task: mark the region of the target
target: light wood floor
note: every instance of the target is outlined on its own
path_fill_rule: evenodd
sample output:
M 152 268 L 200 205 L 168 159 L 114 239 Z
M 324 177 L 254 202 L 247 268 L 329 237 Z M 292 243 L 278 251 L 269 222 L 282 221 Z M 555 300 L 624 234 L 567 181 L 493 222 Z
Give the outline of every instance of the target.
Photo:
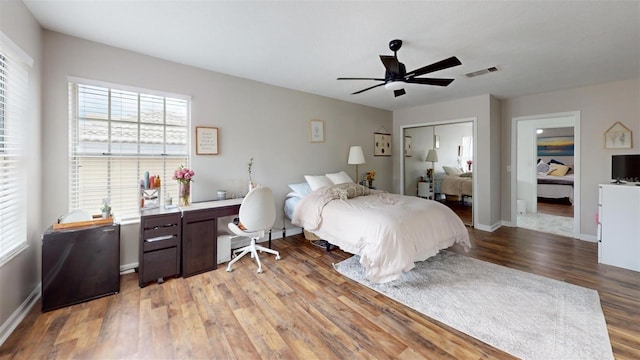
M 344 278 L 332 269 L 331 265 L 351 256 L 337 249 L 329 253 L 310 244 L 299 235 L 274 241 L 274 247 L 281 252 L 282 260 L 276 262 L 272 256 L 262 255 L 264 274 L 255 274 L 256 266 L 247 257 L 236 264 L 232 273 L 225 272 L 223 268 L 186 279 L 169 279 L 163 285 L 152 284 L 142 289 L 138 288 L 136 273 L 122 276 L 120 294 L 42 314 L 38 304 L 0 349 L 0 359 L 132 359 L 139 358 L 162 359 L 174 358 L 305 359 L 387 358 L 400 359 L 492 359 L 513 357 L 440 323 L 430 319 L 376 292 Z M 469 229 L 474 247 L 468 255 L 476 258 L 598 290 L 614 353 L 617 359 L 640 359 L 640 273 L 597 264 L 597 244 L 522 229 L 502 228 L 492 233 Z M 453 250 L 463 252 L 457 245 Z

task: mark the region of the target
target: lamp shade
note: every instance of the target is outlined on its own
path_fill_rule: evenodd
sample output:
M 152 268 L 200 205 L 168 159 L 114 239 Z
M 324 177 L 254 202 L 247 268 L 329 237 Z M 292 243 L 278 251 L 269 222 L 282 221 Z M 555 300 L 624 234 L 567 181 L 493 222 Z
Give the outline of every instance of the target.
M 363 164 L 366 162 L 364 156 L 361 146 L 351 146 L 350 148 L 348 160 L 348 164 L 351 165 L 356 165 Z
M 425 161 L 436 162 L 438 161 L 438 157 L 437 152 L 435 149 L 430 149 L 425 160 Z

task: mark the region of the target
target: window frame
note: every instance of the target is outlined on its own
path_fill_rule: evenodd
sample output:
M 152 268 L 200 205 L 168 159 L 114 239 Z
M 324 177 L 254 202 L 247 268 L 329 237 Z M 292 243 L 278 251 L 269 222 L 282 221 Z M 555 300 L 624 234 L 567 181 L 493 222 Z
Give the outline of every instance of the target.
M 96 191 L 81 190 L 82 179 L 79 173 L 83 161 L 104 162 L 108 163 L 106 181 L 107 189 L 105 193 L 109 198 L 116 192 L 118 201 L 112 205 L 115 215 L 121 223 L 134 223 L 139 221 L 139 203 L 137 182 L 144 177 L 145 170 L 151 171 L 151 176 L 157 173 L 150 168 L 144 170 L 142 167 L 160 163 L 161 169 L 155 168 L 162 179 L 161 197 L 168 193 L 177 194 L 177 183 L 171 179 L 174 171 L 179 165 L 189 166 L 191 160 L 191 98 L 188 96 L 140 88 L 73 77 L 68 77 L 69 93 L 69 211 L 79 210 L 82 203 L 80 197 L 94 197 L 84 203 L 96 203 Z M 80 140 L 80 122 L 87 119 L 80 114 L 80 100 L 78 99 L 81 87 L 91 87 L 104 89 L 108 92 L 106 105 L 107 117 L 101 120 L 107 124 L 106 137 L 106 151 L 88 150 L 82 151 L 77 147 L 84 141 Z M 154 105 L 160 97 L 162 101 L 162 123 L 156 123 L 145 118 L 141 110 L 141 103 L 150 99 Z M 130 100 L 135 98 L 135 115 L 124 120 L 113 111 L 114 98 L 123 101 L 124 93 Z M 124 124 L 137 127 L 133 132 L 138 139 L 133 143 L 122 139 L 118 142 L 112 138 L 113 125 L 120 126 Z M 157 128 L 162 128 L 162 142 L 152 144 L 143 141 L 141 127 L 152 123 Z M 110 167 L 115 163 L 119 163 L 130 177 L 132 173 L 137 172 L 137 178 L 131 182 L 131 190 L 115 183 L 114 178 L 123 177 Z M 171 124 L 168 118 L 172 116 L 167 106 L 167 101 L 183 104 L 177 107 L 184 112 L 184 125 Z M 168 134 L 168 128 L 183 133 L 177 137 L 178 141 L 185 141 L 182 145 L 175 145 L 183 150 L 171 151 L 166 150 L 171 146 Z M 116 144 L 128 143 L 128 149 L 113 149 Z M 127 164 L 132 159 L 133 167 L 126 168 L 123 164 Z M 100 212 L 92 207 L 83 210 Z M 156 116 L 157 109 L 150 112 Z M 118 205 L 123 211 L 119 214 Z M 156 148 L 162 146 L 161 152 Z M 175 191 L 168 192 L 175 187 Z M 91 163 L 85 162 L 85 166 Z M 145 150 L 145 145 L 149 147 Z
M 2 177 L 0 181 L 0 226 L 9 224 L 8 228 L 4 228 L 0 242 L 0 268 L 24 250 L 29 247 L 27 226 L 26 185 L 24 180 L 27 176 L 26 139 L 27 134 L 26 127 L 28 116 L 29 78 L 33 64 L 33 59 L 0 30 L 0 45 L 1 65 L 0 94 L 2 107 L 0 141 L 0 173 Z

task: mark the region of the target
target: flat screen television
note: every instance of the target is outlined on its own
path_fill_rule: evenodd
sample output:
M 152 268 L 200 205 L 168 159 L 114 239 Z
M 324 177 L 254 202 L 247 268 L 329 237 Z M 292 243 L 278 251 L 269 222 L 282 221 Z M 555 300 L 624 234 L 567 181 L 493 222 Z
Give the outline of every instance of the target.
M 611 178 L 617 182 L 622 181 L 636 182 L 640 182 L 640 154 L 635 155 L 612 155 L 612 163 Z

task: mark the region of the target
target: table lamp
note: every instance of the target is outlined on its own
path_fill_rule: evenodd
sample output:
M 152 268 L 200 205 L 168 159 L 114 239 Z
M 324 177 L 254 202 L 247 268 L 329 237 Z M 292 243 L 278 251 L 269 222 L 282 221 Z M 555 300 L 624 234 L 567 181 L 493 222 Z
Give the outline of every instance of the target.
M 435 149 L 430 149 L 426 157 L 425 161 L 429 161 L 432 162 L 432 176 L 434 172 L 435 171 L 434 166 L 435 168 L 434 163 L 438 161 L 438 157 L 437 152 Z
M 359 164 L 363 164 L 366 162 L 364 156 L 361 146 L 351 146 L 350 149 L 348 159 L 348 164 L 351 165 L 356 165 L 356 176 L 354 180 L 357 184 L 359 181 L 359 175 L 358 166 Z

